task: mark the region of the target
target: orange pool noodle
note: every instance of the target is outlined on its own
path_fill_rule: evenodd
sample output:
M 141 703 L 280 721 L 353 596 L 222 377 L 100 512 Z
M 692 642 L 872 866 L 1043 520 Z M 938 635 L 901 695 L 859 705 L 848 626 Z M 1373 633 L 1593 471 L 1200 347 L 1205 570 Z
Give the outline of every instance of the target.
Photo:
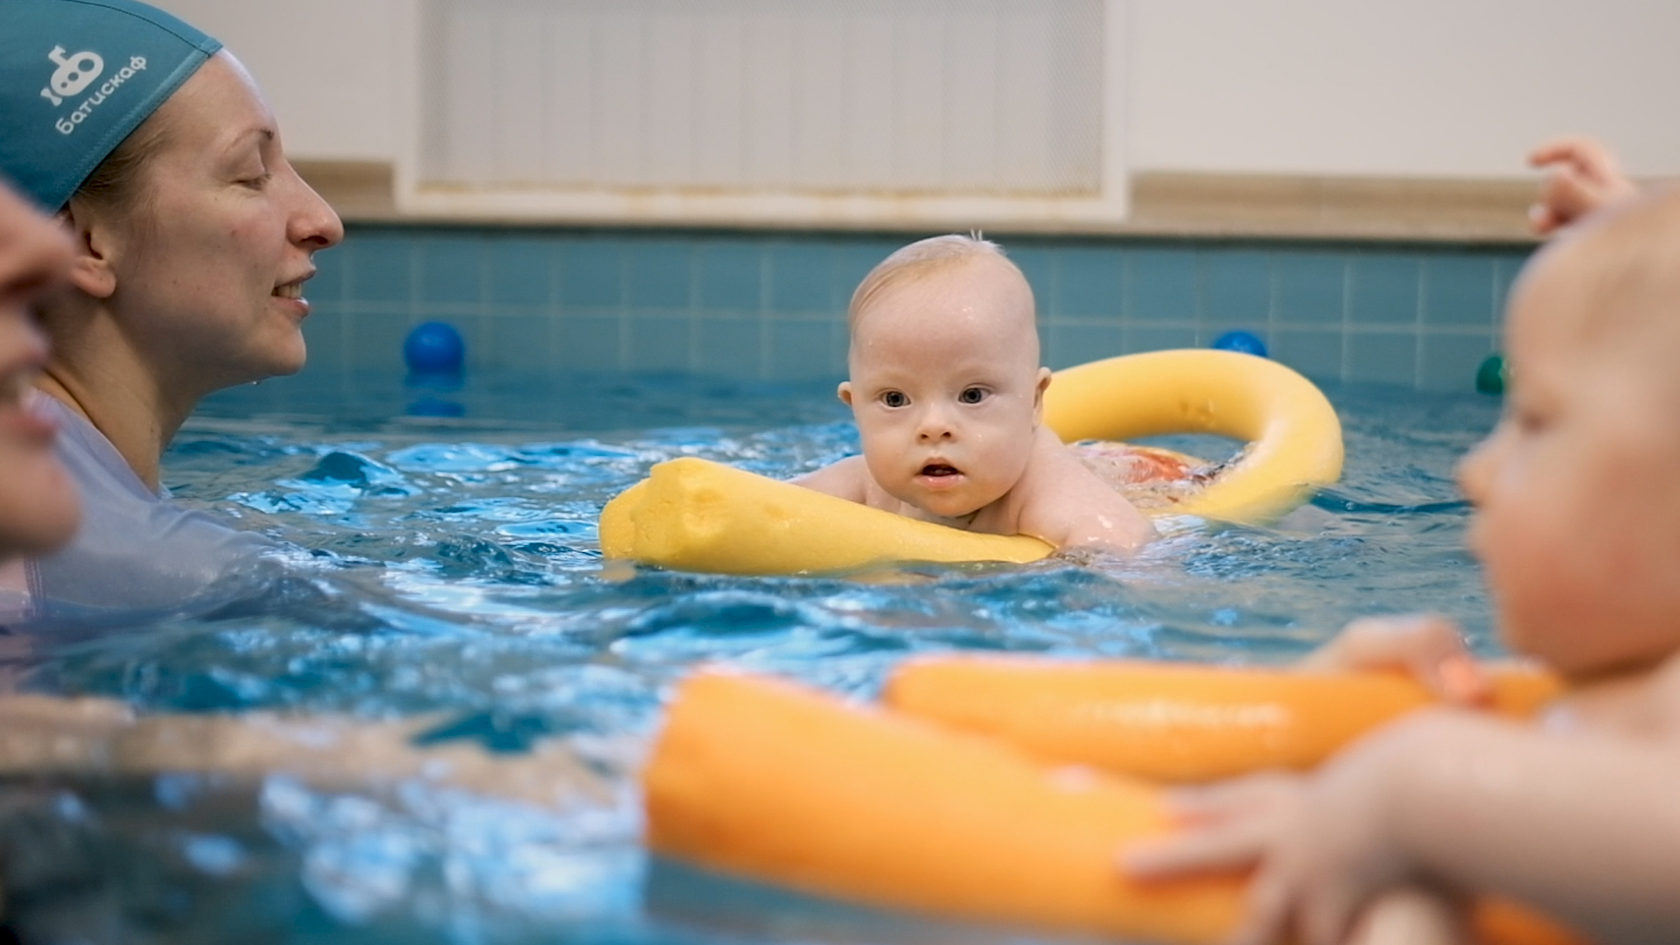
M 1026 656 L 939 656 L 907 660 L 888 678 L 882 701 L 895 710 L 1007 741 L 1048 762 L 1086 764 L 1107 771 L 1172 782 L 1204 781 L 1270 768 L 1308 769 L 1371 728 L 1435 701 L 1424 686 L 1400 673 L 1323 673 L 1124 660 L 1076 661 Z M 1530 714 L 1559 691 L 1557 679 L 1541 671 L 1511 666 L 1493 669 L 1495 711 L 1521 716 Z
M 741 877 L 875 906 L 895 907 L 953 918 L 1189 945 L 1219 941 L 1228 935 L 1244 907 L 1243 877 L 1230 874 L 1147 884 L 1130 882 L 1115 868 L 1115 853 L 1128 842 L 1169 829 L 1155 789 L 1142 781 L 1040 764 L 1006 743 L 875 708 L 853 705 L 817 691 L 761 677 L 716 671 L 697 674 L 680 684 L 643 775 L 647 844 L 662 855 Z M 1532 945 L 1577 941 L 1545 920 L 1514 905 L 1488 902 L 1475 911 L 1478 941 Z
M 1127 840 L 1161 832 L 1167 827 L 1154 790 L 1138 782 L 1048 768 L 1002 743 L 835 699 L 778 681 L 710 671 L 687 679 L 669 705 L 667 720 L 644 774 L 648 845 L 658 853 L 732 874 L 873 905 L 905 908 L 953 917 L 1174 942 L 1212 942 L 1231 927 L 1243 904 L 1239 877 L 1141 885 L 1127 881 L 1114 866 L 1115 854 Z

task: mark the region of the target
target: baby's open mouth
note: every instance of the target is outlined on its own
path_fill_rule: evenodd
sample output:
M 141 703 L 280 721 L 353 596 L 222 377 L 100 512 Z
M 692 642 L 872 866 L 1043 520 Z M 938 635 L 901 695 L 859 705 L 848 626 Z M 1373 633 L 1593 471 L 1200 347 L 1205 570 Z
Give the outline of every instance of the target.
M 935 463 L 931 463 L 921 468 L 921 475 L 925 476 L 936 477 L 954 476 L 960 473 L 958 469 L 950 465 Z

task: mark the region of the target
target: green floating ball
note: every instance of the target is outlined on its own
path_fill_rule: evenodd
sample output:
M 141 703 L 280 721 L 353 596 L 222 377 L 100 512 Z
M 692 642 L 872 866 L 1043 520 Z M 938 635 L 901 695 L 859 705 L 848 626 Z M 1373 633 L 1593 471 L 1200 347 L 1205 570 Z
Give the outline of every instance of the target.
M 1477 391 L 1486 394 L 1502 394 L 1505 388 L 1506 378 L 1505 362 L 1500 354 L 1492 354 L 1482 361 L 1476 373 L 1475 386 Z

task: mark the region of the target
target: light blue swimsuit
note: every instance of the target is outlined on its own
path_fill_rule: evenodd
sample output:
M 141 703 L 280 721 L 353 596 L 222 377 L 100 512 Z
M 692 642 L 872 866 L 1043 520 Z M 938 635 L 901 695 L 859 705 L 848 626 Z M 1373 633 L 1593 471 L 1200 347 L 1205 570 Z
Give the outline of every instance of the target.
M 210 513 L 183 507 L 164 490 L 150 491 L 104 435 L 78 414 L 52 398 L 41 395 L 60 427 L 55 451 L 77 486 L 82 504 L 82 523 L 70 545 L 53 554 L 28 560 L 23 567 L 27 587 L 0 587 L 0 625 L 22 630 L 51 625 L 131 621 L 184 612 L 203 612 L 222 603 L 255 594 L 273 575 L 277 563 L 263 557 L 277 545 L 260 534 L 236 529 Z

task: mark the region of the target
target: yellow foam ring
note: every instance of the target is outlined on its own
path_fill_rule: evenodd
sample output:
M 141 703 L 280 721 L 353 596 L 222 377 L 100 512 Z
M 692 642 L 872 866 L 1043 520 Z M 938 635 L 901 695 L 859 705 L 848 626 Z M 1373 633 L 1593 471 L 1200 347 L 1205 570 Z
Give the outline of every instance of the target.
M 1276 361 L 1225 350 L 1181 349 L 1120 356 L 1059 371 L 1046 393 L 1045 420 L 1064 440 L 1125 439 L 1169 433 L 1215 433 L 1248 442 L 1246 449 L 1203 487 L 1162 511 L 1236 521 L 1261 521 L 1286 511 L 1340 476 L 1343 453 L 1340 423 L 1328 401 L 1310 381 Z M 704 460 L 685 458 L 655 465 L 649 477 L 612 499 L 603 510 L 598 530 L 603 554 L 680 570 L 743 574 L 835 572 L 890 562 L 1033 561 L 1054 550 L 1035 538 L 979 534 L 903 517 Z
M 1089 765 L 1106 771 L 1170 782 L 1206 781 L 1263 769 L 1312 767 L 1355 738 L 1401 715 L 1437 701 L 1426 688 L 1407 674 L 1382 672 L 1328 673 L 1123 660 L 1077 661 L 1018 655 L 938 655 L 905 660 L 891 673 L 883 691 L 883 702 L 897 711 L 1009 742 L 1046 761 Z M 1493 685 L 1491 710 L 1518 717 L 1531 715 L 1561 691 L 1557 677 L 1538 669 L 1514 664 L 1489 667 Z
M 660 855 L 739 877 L 874 906 L 1038 929 L 1101 934 L 1124 940 L 1194 945 L 1225 940 L 1243 911 L 1246 878 L 1232 873 L 1149 883 L 1132 882 L 1116 868 L 1115 855 L 1126 844 L 1170 829 L 1157 788 L 1144 781 L 1043 763 L 1003 741 L 954 730 L 908 715 L 850 703 L 784 681 L 710 670 L 691 676 L 677 686 L 642 778 L 647 845 Z M 1481 902 L 1476 924 L 1481 942 L 1575 942 L 1544 919 L 1513 904 Z
M 1263 521 L 1294 507 L 1322 486 L 1335 482 L 1341 474 L 1344 452 L 1341 424 L 1330 402 L 1311 381 L 1279 362 L 1239 352 L 1214 349 L 1178 349 L 1119 356 L 1057 371 L 1045 395 L 1045 422 L 1065 440 L 1121 440 L 1172 433 L 1202 433 L 1226 436 L 1249 443 L 1242 455 L 1208 484 L 1172 508 L 1171 512 L 1231 521 Z

